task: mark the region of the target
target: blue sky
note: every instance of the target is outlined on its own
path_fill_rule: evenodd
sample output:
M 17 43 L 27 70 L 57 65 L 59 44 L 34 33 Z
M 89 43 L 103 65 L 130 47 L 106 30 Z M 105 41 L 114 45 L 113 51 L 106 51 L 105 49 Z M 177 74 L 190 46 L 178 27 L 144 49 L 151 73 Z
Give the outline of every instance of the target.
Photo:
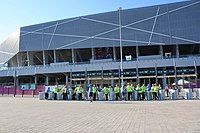
M 122 7 L 122 9 L 125 9 L 141 7 L 145 6 L 162 4 L 166 3 L 170 3 L 182 1 L 186 1 L 184 0 L 0 0 L 0 43 L 2 43 L 7 37 L 10 34 L 20 27 L 45 22 L 62 19 L 92 14 L 111 11 L 118 10 L 119 7 Z

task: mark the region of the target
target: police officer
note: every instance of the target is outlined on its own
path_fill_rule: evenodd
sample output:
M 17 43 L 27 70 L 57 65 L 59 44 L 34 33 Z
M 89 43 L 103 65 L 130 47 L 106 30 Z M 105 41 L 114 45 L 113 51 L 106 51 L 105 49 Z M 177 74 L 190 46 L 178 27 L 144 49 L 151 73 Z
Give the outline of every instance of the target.
M 82 100 L 82 97 L 83 89 L 80 83 L 77 88 L 76 86 L 76 89 L 75 89 L 78 95 L 78 100 Z
M 106 100 L 107 102 L 108 100 L 109 88 L 108 88 L 105 86 L 104 85 L 103 92 L 105 96 Z
M 66 100 L 66 88 L 63 86 L 61 90 L 61 92 L 63 96 L 63 100 Z
M 130 100 L 133 90 L 133 87 L 129 85 L 131 84 L 128 83 L 126 89 L 127 87 L 128 96 L 128 100 Z
M 93 100 L 96 101 L 97 89 L 95 85 L 95 83 L 92 88 L 93 90 Z
M 156 87 L 156 84 L 152 84 L 151 91 L 153 96 L 153 100 L 157 100 L 159 98 L 157 97 L 158 89 L 159 89 L 157 85 Z
M 145 99 L 145 97 L 146 85 L 145 87 L 144 83 L 141 87 L 141 94 L 140 92 L 141 96 L 140 94 L 141 100 L 143 100 Z
M 54 95 L 54 100 L 57 100 L 57 96 L 58 88 L 56 86 L 52 91 Z
M 120 89 L 117 83 L 114 89 L 115 95 L 116 93 L 116 98 L 115 98 L 117 102 L 118 98 L 121 99 L 120 96 Z
M 47 100 L 48 99 L 48 95 L 50 94 L 48 94 L 50 91 L 50 87 L 47 87 L 45 90 L 45 99 Z

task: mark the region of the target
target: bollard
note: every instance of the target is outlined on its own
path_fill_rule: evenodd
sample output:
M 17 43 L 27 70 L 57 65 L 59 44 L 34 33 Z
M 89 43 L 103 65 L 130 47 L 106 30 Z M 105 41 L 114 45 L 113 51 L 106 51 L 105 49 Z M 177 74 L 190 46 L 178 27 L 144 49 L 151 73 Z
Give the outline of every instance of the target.
M 54 93 L 50 92 L 48 94 L 48 100 L 53 100 L 53 94 Z
M 44 100 L 45 99 L 44 94 L 44 92 L 39 92 L 39 100 Z
M 98 101 L 103 101 L 104 99 L 104 97 L 102 96 L 104 96 L 103 93 L 104 92 L 98 92 Z
M 148 101 L 152 100 L 152 92 L 148 91 L 147 92 L 147 100 L 150 100 Z
M 139 99 L 138 91 L 137 90 L 133 92 L 134 94 L 134 100 L 136 101 L 140 100 Z
M 184 99 L 191 100 L 192 98 L 192 90 L 190 89 L 183 89 L 184 91 Z
M 114 101 L 115 99 L 115 92 L 113 91 L 112 90 L 109 94 L 109 99 L 110 101 Z
M 57 92 L 57 100 L 62 100 L 63 98 L 61 92 Z
M 159 89 L 159 100 L 165 100 L 165 89 L 161 89 L 160 91 Z
M 170 95 L 169 96 L 171 100 L 176 100 L 177 99 L 177 95 L 176 92 L 177 94 L 176 90 L 170 89 L 169 92 Z
M 72 100 L 72 94 L 67 94 L 68 96 L 68 100 Z

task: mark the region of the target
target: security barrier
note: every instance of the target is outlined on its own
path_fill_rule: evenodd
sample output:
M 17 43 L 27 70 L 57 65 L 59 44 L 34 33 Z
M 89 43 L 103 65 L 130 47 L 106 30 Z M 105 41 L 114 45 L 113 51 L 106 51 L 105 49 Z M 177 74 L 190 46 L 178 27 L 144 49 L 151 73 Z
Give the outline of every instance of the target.
M 53 94 L 54 93 L 50 92 L 48 94 L 48 100 L 53 100 Z
M 133 99 L 135 100 L 133 101 L 138 101 L 139 99 L 138 91 L 133 91 L 134 95 Z
M 104 96 L 103 92 L 98 92 L 98 99 L 99 101 L 103 101 L 104 100 Z
M 57 100 L 63 100 L 63 96 L 62 96 L 61 92 L 57 92 Z
M 44 100 L 45 99 L 45 95 L 44 94 L 46 93 L 42 92 L 39 92 L 39 100 Z
M 183 98 L 189 100 L 193 99 L 192 98 L 192 90 L 190 89 L 183 89 Z
M 171 89 L 169 91 L 169 96 L 171 100 L 177 100 L 178 98 L 178 90 L 176 89 L 177 90 Z
M 200 99 L 200 88 L 194 88 L 194 91 L 195 97 L 193 98 Z
M 159 100 L 165 100 L 165 89 L 161 89 L 160 91 L 159 89 Z
M 148 101 L 152 100 L 152 92 L 148 91 L 147 92 L 147 99 Z
M 109 101 L 114 101 L 115 99 L 115 92 L 113 91 L 112 90 L 109 94 Z

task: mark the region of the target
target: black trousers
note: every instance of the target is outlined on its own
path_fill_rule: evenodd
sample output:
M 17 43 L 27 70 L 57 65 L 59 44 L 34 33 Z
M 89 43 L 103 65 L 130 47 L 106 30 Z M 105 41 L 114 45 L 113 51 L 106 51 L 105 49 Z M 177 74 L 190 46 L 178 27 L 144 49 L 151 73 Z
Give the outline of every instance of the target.
M 96 93 L 93 93 L 93 100 L 96 101 Z
M 156 92 L 152 92 L 153 96 L 153 100 L 157 100 L 158 99 L 157 94 Z
M 78 93 L 78 100 L 82 100 L 82 93 Z
M 105 94 L 106 101 L 108 101 L 108 94 Z
M 45 99 L 48 99 L 48 93 L 45 93 Z
M 116 93 L 116 98 L 115 98 L 117 102 L 118 98 L 121 99 L 120 97 L 120 93 Z
M 139 93 L 139 100 L 144 100 L 145 98 L 145 93 L 143 92 L 144 93 Z
M 63 100 L 67 100 L 66 97 L 66 93 L 63 93 Z
M 54 100 L 57 100 L 57 93 L 54 93 Z
M 76 100 L 76 93 L 73 93 L 72 96 L 72 100 Z
M 128 92 L 128 99 L 129 101 L 132 95 L 132 92 Z

